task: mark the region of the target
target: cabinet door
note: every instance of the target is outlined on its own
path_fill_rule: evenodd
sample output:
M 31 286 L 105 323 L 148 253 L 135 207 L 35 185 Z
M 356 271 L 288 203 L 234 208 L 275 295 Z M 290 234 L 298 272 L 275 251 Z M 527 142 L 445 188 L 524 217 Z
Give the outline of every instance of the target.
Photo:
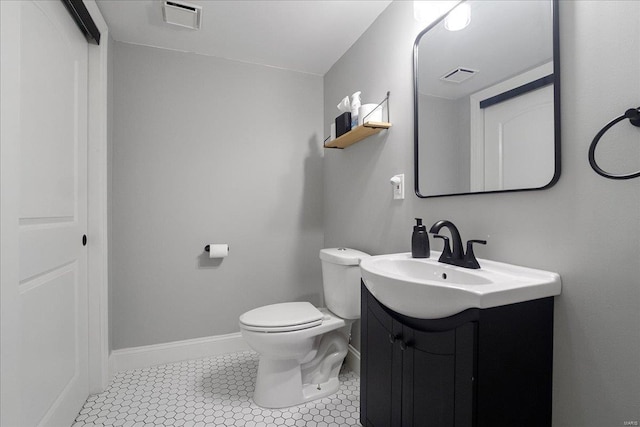
M 407 346 L 403 353 L 403 426 L 419 427 L 436 427 L 453 426 L 454 416 L 455 340 L 455 331 L 435 332 L 423 332 L 404 326 L 404 332 Z
M 404 326 L 403 333 L 407 343 L 403 356 L 403 402 L 402 425 L 409 427 L 471 427 L 473 422 L 473 388 L 475 323 L 469 323 L 455 329 L 441 332 L 424 332 Z
M 399 343 L 401 339 L 402 326 L 391 318 L 370 296 L 371 300 L 369 304 L 362 303 L 362 324 L 361 393 L 361 422 L 364 427 L 387 427 L 400 425 L 401 409 L 401 377 L 402 363 Z M 363 300 L 367 293 L 363 292 Z
M 470 427 L 475 425 L 475 414 L 476 410 L 475 406 L 477 363 L 477 322 L 471 322 L 461 326 L 456 329 L 455 374 L 455 427 Z
M 362 292 L 361 357 L 361 422 L 364 427 L 411 427 L 415 426 L 452 427 L 473 427 L 474 421 L 476 354 L 477 322 L 464 319 L 444 331 L 432 331 L 443 326 L 440 322 L 436 324 L 431 321 L 397 317 L 384 308 L 363 286 Z

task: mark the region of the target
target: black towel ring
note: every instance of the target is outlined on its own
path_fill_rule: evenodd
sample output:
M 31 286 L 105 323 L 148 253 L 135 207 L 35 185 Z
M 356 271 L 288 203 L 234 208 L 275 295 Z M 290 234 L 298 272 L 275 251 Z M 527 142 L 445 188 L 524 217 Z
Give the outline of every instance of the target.
M 629 119 L 630 123 L 636 127 L 640 127 L 640 107 L 628 109 L 622 116 L 618 117 L 610 122 L 601 129 L 595 137 L 592 142 L 589 149 L 589 162 L 594 171 L 600 175 L 607 178 L 621 180 L 634 178 L 640 176 L 640 171 L 634 173 L 617 175 L 607 172 L 600 168 L 596 162 L 595 157 L 595 149 L 601 137 L 612 127 L 616 124 L 625 119 Z

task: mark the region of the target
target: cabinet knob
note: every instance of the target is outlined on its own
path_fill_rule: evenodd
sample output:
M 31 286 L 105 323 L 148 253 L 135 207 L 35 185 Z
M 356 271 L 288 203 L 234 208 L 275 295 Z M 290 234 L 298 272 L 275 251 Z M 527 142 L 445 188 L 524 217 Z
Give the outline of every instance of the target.
M 390 333 L 388 336 L 389 340 L 390 343 L 393 344 L 399 339 L 401 338 L 401 335 L 395 335 Z
M 400 349 L 403 351 L 404 351 L 408 348 L 412 347 L 413 343 L 409 341 L 410 342 L 407 342 L 401 341 L 400 345 Z

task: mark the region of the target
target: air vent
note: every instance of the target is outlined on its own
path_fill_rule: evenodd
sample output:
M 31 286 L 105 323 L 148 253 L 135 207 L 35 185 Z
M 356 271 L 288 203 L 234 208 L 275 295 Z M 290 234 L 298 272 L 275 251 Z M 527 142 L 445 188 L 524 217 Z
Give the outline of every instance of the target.
M 439 79 L 447 82 L 456 83 L 460 83 L 474 76 L 479 70 L 474 70 L 469 68 L 459 67 L 448 72 Z
M 176 1 L 165 1 L 163 4 L 163 16 L 164 22 L 174 25 L 197 30 L 201 28 L 202 12 L 202 7 L 188 3 Z

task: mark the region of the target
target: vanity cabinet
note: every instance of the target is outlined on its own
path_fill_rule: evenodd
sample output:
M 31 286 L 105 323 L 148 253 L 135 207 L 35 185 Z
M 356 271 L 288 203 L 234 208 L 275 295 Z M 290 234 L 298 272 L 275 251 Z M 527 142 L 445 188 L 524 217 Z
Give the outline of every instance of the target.
M 487 309 L 470 309 L 444 319 L 427 320 L 408 317 L 392 311 L 376 300 L 362 283 L 361 378 L 361 424 L 366 427 L 426 426 L 441 427 L 498 427 L 503 426 L 542 427 L 551 425 L 551 394 L 553 297 Z

